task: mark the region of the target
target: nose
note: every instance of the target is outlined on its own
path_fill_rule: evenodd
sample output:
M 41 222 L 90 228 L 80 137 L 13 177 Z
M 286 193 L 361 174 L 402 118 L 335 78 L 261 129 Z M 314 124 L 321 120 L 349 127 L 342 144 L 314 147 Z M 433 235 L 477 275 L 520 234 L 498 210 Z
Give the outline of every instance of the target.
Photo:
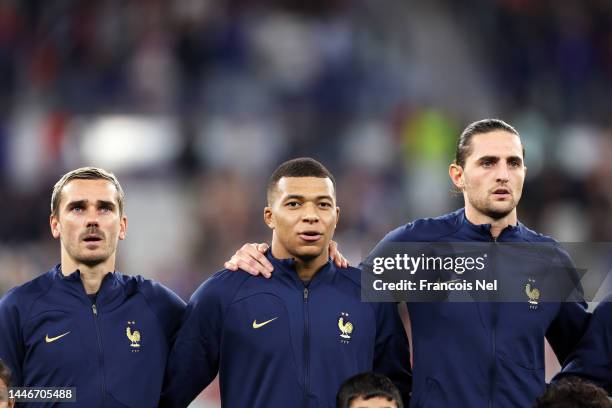
M 510 174 L 507 166 L 503 165 L 502 166 L 498 166 L 498 171 L 496 175 L 496 181 L 501 183 L 505 183 L 509 181 L 509 174 Z
M 99 227 L 98 212 L 94 209 L 92 210 L 88 210 L 87 212 L 86 223 L 86 227 L 89 228 L 95 227 Z
M 302 221 L 306 222 L 310 224 L 315 223 L 319 221 L 319 217 L 315 207 L 315 205 L 309 203 L 304 205 L 304 211 L 302 217 Z

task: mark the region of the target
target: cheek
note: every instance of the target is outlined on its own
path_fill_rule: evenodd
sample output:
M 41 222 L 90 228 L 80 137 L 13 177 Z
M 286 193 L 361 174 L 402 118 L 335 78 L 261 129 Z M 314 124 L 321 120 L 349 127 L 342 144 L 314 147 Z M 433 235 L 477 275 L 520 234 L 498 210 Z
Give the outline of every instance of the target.
M 285 231 L 291 228 L 292 224 L 291 219 L 291 217 L 286 215 L 287 214 L 282 214 L 281 216 L 277 215 L 274 219 L 274 228 L 280 231 Z
M 327 229 L 329 230 L 333 230 L 336 225 L 338 218 L 335 213 L 333 213 L 327 215 L 321 218 L 324 220 Z
M 473 191 L 478 189 L 481 184 L 481 178 L 476 175 L 469 175 L 471 176 L 464 175 L 464 178 L 465 188 Z

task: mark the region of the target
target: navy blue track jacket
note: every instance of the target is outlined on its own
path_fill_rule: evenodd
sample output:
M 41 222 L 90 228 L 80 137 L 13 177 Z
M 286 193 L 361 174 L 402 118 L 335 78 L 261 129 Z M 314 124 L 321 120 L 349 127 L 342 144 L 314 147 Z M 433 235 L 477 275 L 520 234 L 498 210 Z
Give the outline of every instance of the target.
M 562 371 L 555 377 L 555 381 L 565 377 L 576 376 L 581 377 L 596 384 L 604 389 L 612 396 L 612 294 L 606 297 L 596 308 L 591 319 L 587 330 L 575 351 L 568 359 Z
M 584 332 L 589 318 L 585 303 L 541 302 L 536 309 L 528 307 L 526 302 L 480 302 L 462 303 L 434 302 L 408 303 L 412 329 L 413 353 L 413 383 L 410 407 L 532 407 L 535 399 L 545 391 L 544 354 L 544 336 L 548 339 L 558 358 L 563 362 L 576 345 Z M 491 242 L 490 225 L 474 225 L 466 219 L 464 209 L 435 218 L 416 220 L 392 231 L 378 244 L 409 242 Z M 495 242 L 555 242 L 551 238 L 538 234 L 520 224 L 503 229 Z M 520 265 L 509 265 L 509 273 L 516 272 Z
M 33 280 L 8 292 L 0 301 L 0 358 L 5 361 L 13 373 L 13 386 L 40 387 L 76 387 L 76 403 L 57 404 L 68 407 L 157 407 L 167 358 L 173 336 L 176 332 L 186 305 L 178 296 L 162 285 L 138 276 L 125 276 L 118 272 L 108 273 L 104 278 L 94 305 L 85 292 L 78 270 L 65 278 L 58 266 Z M 51 404 L 32 403 L 30 407 L 55 406 Z
M 335 397 L 342 382 L 356 373 L 375 371 L 389 376 L 407 398 L 410 385 L 408 341 L 395 304 L 361 303 L 360 298 L 360 273 L 356 268 L 339 269 L 330 261 L 318 271 L 307 286 L 299 279 L 292 260 L 276 260 L 268 250 L 267 256 L 276 270 L 271 278 L 254 277 L 244 272 L 220 271 L 201 285 L 193 295 L 188 305 L 183 323 L 170 356 L 161 407 L 186 407 L 219 372 L 222 406 L 229 408 L 335 407 Z

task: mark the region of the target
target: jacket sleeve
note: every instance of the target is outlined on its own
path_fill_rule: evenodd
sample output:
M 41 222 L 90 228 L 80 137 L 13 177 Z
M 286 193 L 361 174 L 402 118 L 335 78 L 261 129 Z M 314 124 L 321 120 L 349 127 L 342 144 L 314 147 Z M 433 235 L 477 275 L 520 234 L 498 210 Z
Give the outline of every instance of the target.
M 187 407 L 192 400 L 207 386 L 211 383 L 217 374 L 219 367 L 219 359 L 220 339 L 223 322 L 223 295 L 218 277 L 214 276 L 201 285 L 192 296 L 185 311 L 184 316 L 169 357 L 160 404 L 161 407 Z
M 8 367 L 12 372 L 11 383 L 14 387 L 23 385 L 23 363 L 25 355 L 24 343 L 22 339 L 22 332 L 20 322 L 20 313 L 14 292 L 8 292 L 0 301 L 0 358 Z
M 149 306 L 152 308 L 160 323 L 166 336 L 169 345 L 171 346 L 179 330 L 186 306 L 185 302 L 177 295 L 172 291 L 163 285 L 157 282 L 149 281 L 147 286 L 146 295 Z
M 399 390 L 406 408 L 409 404 L 410 393 L 412 388 L 412 380 L 410 360 L 410 352 L 408 339 L 398 311 L 397 303 L 372 303 L 376 311 L 377 327 L 374 360 L 374 371 L 384 375 L 391 379 L 391 380 Z
M 589 322 L 590 314 L 587 310 L 587 305 L 583 298 L 583 292 L 579 277 L 574 264 L 570 256 L 564 250 L 559 249 L 557 255 L 557 259 L 553 261 L 558 267 L 562 274 L 568 276 L 561 276 L 560 278 L 572 281 L 571 285 L 572 289 L 571 297 L 566 301 L 560 303 L 560 307 L 555 318 L 549 327 L 546 333 L 546 337 L 562 365 L 570 354 L 575 348 L 585 332 Z
M 592 382 L 605 389 L 608 393 L 612 393 L 612 295 L 610 295 L 597 307 L 591 319 L 587 330 L 576 349 L 567 360 L 562 370 L 552 381 L 556 381 L 564 377 L 577 376 Z

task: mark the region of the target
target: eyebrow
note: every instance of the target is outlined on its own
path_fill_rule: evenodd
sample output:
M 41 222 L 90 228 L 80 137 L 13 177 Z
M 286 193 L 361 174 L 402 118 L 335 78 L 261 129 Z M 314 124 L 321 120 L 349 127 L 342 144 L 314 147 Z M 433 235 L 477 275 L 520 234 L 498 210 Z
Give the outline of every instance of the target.
M 304 200 L 305 198 L 305 196 L 297 194 L 291 194 L 286 197 L 284 201 L 286 201 L 292 199 Z M 333 198 L 329 195 L 320 195 L 315 198 L 318 200 L 325 199 L 329 200 L 333 200 Z
M 499 156 L 485 155 L 487 156 L 483 156 L 476 160 L 479 162 L 488 161 L 498 162 L 501 158 Z M 519 156 L 507 156 L 506 161 L 516 160 L 520 162 L 522 162 L 522 158 Z
M 86 199 L 82 199 L 84 200 L 80 200 L 72 201 L 66 204 L 66 208 L 74 208 L 78 206 L 84 206 L 90 201 Z M 96 205 L 100 207 L 103 206 L 109 207 L 114 209 L 117 206 L 112 201 L 102 200 L 96 200 Z

